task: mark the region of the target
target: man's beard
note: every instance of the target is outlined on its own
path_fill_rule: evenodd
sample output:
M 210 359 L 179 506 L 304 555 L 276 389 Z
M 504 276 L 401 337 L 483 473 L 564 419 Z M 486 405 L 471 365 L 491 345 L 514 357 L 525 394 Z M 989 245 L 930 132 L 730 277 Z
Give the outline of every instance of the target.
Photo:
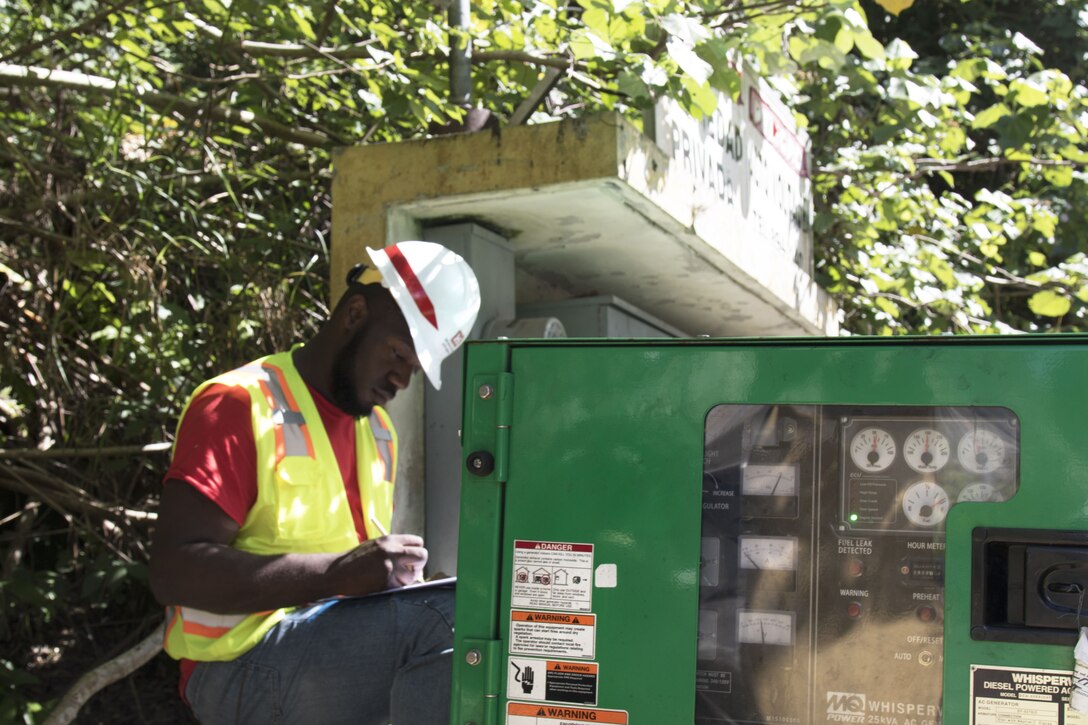
M 370 415 L 374 404 L 361 404 L 357 388 L 354 382 L 353 369 L 357 361 L 358 353 L 362 345 L 365 333 L 369 325 L 363 325 L 354 335 L 335 357 L 332 367 L 332 387 L 331 391 L 333 404 L 345 413 L 357 418 Z

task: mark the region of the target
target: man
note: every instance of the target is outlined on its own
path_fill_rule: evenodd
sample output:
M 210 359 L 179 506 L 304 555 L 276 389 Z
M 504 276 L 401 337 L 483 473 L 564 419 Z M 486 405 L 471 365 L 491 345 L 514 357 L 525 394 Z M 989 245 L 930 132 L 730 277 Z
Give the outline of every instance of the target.
M 369 254 L 377 269 L 351 271 L 347 290 L 324 325 L 308 343 L 239 368 L 198 386 L 181 417 L 152 544 L 151 585 L 156 598 L 168 607 L 165 650 L 182 663 L 182 694 L 202 723 L 339 723 L 435 725 L 448 721 L 453 596 L 448 590 L 430 589 L 354 599 L 419 581 L 428 555 L 419 536 L 390 534 L 397 437 L 383 406 L 422 368 L 436 387 L 440 386 L 440 361 L 462 344 L 479 309 L 479 287 L 469 265 L 448 249 L 428 242 L 403 242 Z

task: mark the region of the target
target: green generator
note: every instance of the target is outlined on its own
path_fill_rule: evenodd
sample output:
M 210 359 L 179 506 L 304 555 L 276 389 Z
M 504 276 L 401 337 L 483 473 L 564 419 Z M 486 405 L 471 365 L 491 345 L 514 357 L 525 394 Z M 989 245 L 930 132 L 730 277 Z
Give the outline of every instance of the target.
M 1088 601 L 1088 336 L 991 337 L 485 342 L 469 344 L 466 361 L 452 725 L 839 723 L 992 725 L 1088 723 L 1068 702 L 1075 678 L 1074 650 Z

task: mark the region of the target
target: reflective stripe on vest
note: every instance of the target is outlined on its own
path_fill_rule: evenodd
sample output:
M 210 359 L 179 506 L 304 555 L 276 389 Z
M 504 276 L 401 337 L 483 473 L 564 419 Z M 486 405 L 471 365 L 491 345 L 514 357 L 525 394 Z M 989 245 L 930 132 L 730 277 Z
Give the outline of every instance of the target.
M 376 441 L 378 452 L 384 468 L 384 479 L 388 480 L 391 471 L 395 471 L 395 465 L 393 441 L 393 436 L 388 423 L 376 412 L 372 411 L 369 417 L 370 430 Z
M 210 638 L 219 638 L 244 620 L 249 615 L 221 615 L 190 608 L 182 607 L 178 613 L 184 632 Z
M 247 388 L 252 406 L 258 477 L 257 497 L 232 546 L 256 554 L 343 552 L 359 543 L 339 467 L 316 406 L 292 362 L 290 353 L 280 353 L 257 361 L 200 385 L 190 398 L 190 404 L 208 385 L 221 384 Z M 165 647 L 170 656 L 201 661 L 232 660 L 258 643 L 291 609 L 282 609 L 246 615 L 221 615 L 183 607 L 168 608 Z M 386 412 L 376 406 L 368 418 L 355 420 L 356 469 L 367 536 L 375 539 L 391 529 L 393 481 L 396 468 L 397 437 Z
M 265 364 L 260 367 L 261 378 L 260 384 L 273 411 L 272 419 L 276 426 L 277 462 L 285 456 L 303 456 L 314 457 L 313 445 L 303 416 L 293 398 L 289 396 L 289 390 L 282 379 L 282 373 L 275 367 Z

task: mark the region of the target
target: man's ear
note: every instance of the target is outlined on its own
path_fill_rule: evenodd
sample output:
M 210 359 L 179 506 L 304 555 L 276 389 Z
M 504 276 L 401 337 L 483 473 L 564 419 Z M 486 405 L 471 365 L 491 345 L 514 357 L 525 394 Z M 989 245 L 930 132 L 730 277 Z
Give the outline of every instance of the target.
M 350 336 L 356 332 L 364 326 L 368 320 L 370 315 L 370 309 L 364 294 L 352 294 L 346 301 L 343 318 L 344 331 Z

